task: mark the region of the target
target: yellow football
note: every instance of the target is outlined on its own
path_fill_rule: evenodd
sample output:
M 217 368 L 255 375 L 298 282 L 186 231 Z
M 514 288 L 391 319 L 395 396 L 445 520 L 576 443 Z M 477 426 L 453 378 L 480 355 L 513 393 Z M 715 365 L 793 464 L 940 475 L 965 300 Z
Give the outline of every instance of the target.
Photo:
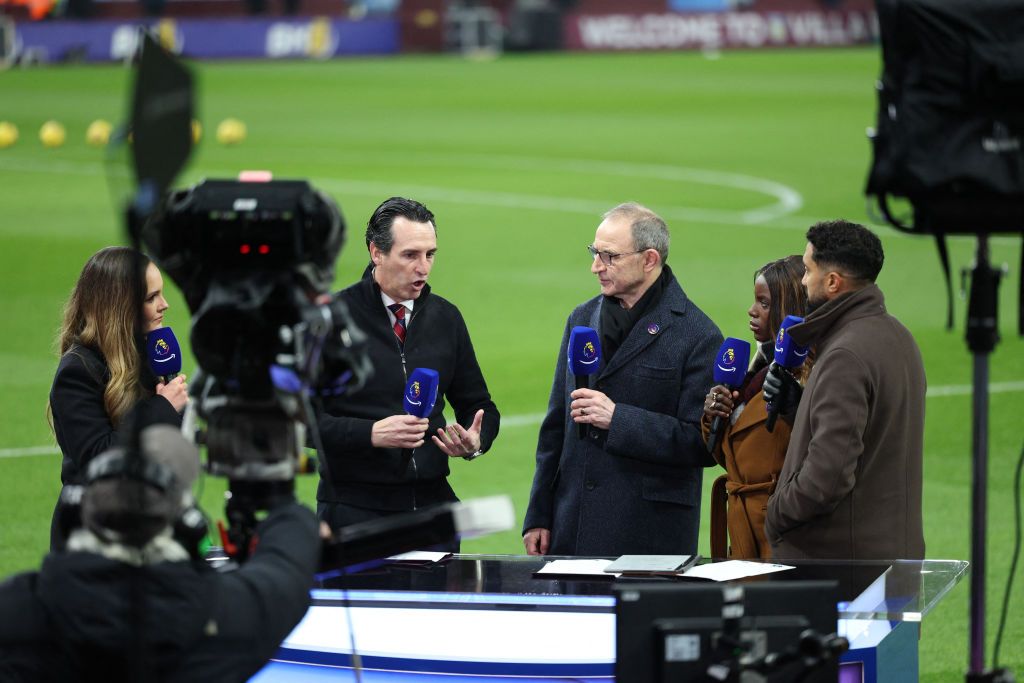
M 247 133 L 246 125 L 240 120 L 233 118 L 227 118 L 218 125 L 216 136 L 219 143 L 223 145 L 233 145 L 238 144 L 245 140 Z
M 53 120 L 49 120 L 42 125 L 39 132 L 39 139 L 45 147 L 54 148 L 61 146 L 65 142 L 66 136 L 66 132 L 62 124 Z

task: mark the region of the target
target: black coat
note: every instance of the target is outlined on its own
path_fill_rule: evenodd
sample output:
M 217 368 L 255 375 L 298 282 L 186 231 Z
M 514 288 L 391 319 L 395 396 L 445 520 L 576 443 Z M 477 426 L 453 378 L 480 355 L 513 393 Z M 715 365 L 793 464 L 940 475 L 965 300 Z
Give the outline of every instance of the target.
M 90 461 L 116 443 L 118 433 L 106 411 L 103 396 L 110 374 L 106 361 L 98 350 L 75 342 L 62 357 L 55 375 L 50 394 L 50 402 L 56 439 L 63 455 L 61 478 L 64 485 L 79 483 Z M 145 399 L 153 405 L 151 415 L 162 415 L 161 422 L 180 426 L 181 417 L 163 396 L 153 395 Z M 141 381 L 146 388 L 152 390 L 157 382 L 143 360 Z
M 485 410 L 481 430 L 481 450 L 487 451 L 498 433 L 500 416 L 481 372 L 465 322 L 456 306 L 425 288 L 415 302 L 403 348 L 395 336 L 378 288 L 369 269 L 361 280 L 339 293 L 339 298 L 346 303 L 356 325 L 368 336 L 367 347 L 375 373 L 367 385 L 357 392 L 327 401 L 318 422 L 328 471 L 322 468 L 317 500 L 323 503 L 342 503 L 371 510 L 400 511 L 457 499 L 447 482 L 450 458 L 429 439 L 446 423 L 442 412 L 449 401 L 459 424 L 469 428 L 478 409 Z M 439 372 L 438 398 L 431 413 L 425 443 L 416 450 L 404 470 L 400 448 L 379 449 L 370 445 L 373 422 L 404 412 L 402 403 L 408 376 L 415 368 L 428 368 Z
M 591 380 L 591 387 L 606 394 L 616 405 L 609 431 L 591 428 L 587 440 L 580 440 L 568 409 L 575 385 L 566 360 L 570 329 L 581 324 L 598 330 L 603 297 L 595 297 L 575 309 L 569 317 L 561 344 L 546 416 L 541 426 L 536 457 L 536 470 L 523 530 L 542 527 L 551 530 L 549 554 L 611 556 L 626 554 L 696 554 L 703 468 L 714 463 L 706 451 L 700 428 L 703 398 L 711 384 L 714 357 L 723 339 L 718 327 L 686 296 L 673 276 L 659 301 L 638 320 L 613 357 Z
M 60 481 L 65 485 L 84 483 L 84 478 L 89 462 L 116 444 L 119 435 L 105 408 L 103 394 L 110 377 L 110 371 L 102 354 L 94 348 L 75 343 L 62 356 L 50 391 L 50 404 L 55 435 L 63 456 Z M 177 426 L 181 424 L 181 417 L 166 398 L 154 394 L 142 400 L 149 403 L 147 414 L 157 421 Z M 51 551 L 64 548 L 66 530 L 62 528 L 59 500 L 51 524 Z M 157 383 L 144 359 L 139 380 L 151 392 Z
M 84 551 L 48 554 L 40 571 L 17 575 L 0 584 L 0 680 L 6 682 L 94 681 L 225 682 L 249 680 L 269 659 L 303 616 L 309 604 L 309 591 L 319 560 L 320 543 L 314 514 L 296 503 L 276 509 L 258 528 L 259 543 L 252 558 L 235 572 L 217 573 L 202 562 L 166 562 L 138 568 Z

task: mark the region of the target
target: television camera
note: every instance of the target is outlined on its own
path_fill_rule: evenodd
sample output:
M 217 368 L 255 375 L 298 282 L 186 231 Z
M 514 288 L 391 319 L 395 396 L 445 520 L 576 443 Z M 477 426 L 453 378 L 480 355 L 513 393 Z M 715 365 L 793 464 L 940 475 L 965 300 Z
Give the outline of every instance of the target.
M 335 263 L 345 240 L 345 222 L 335 202 L 303 180 L 206 180 L 186 189 L 168 190 L 189 155 L 191 145 L 192 91 L 190 73 L 146 34 L 134 92 L 132 134 L 137 190 L 127 208 L 127 224 L 132 243 L 143 249 L 179 287 L 192 314 L 190 344 L 200 369 L 191 379 L 188 421 L 197 416 L 199 427 L 196 440 L 207 448 L 206 471 L 228 479 L 226 527 L 220 531 L 227 555 L 243 562 L 251 548 L 257 520 L 263 512 L 294 497 L 294 475 L 310 469 L 304 451 L 308 427 L 314 424 L 313 400 L 359 388 L 373 371 L 362 349 L 364 336 L 354 325 L 344 304 L 330 296 Z M 308 430 L 312 445 L 319 445 L 317 429 Z
M 208 180 L 187 189 L 171 192 L 142 227 L 141 238 L 148 252 L 181 289 L 192 314 L 191 346 L 200 368 L 192 383 L 192 410 L 206 424 L 199 437 L 207 450 L 207 471 L 229 479 L 225 548 L 231 556 L 245 558 L 258 512 L 293 497 L 294 476 L 305 470 L 306 427 L 314 421 L 311 398 L 358 388 L 372 373 L 368 360 L 360 351 L 363 335 L 352 322 L 344 303 L 329 296 L 336 260 L 344 239 L 344 221 L 334 202 L 304 181 L 251 182 Z

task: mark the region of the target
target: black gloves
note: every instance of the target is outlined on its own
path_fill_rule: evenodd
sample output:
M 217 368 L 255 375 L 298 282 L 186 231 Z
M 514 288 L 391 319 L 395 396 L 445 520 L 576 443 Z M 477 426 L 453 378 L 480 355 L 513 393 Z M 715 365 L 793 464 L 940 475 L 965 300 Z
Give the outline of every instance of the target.
M 763 390 L 763 397 L 770 407 L 770 411 L 782 416 L 791 423 L 799 405 L 803 390 L 800 384 L 788 370 L 772 362 L 764 381 Z

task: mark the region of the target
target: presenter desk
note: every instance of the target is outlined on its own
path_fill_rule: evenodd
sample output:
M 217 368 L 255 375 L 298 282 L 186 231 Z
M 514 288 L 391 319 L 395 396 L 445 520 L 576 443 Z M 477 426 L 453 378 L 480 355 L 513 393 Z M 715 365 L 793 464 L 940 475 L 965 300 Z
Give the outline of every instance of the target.
M 606 681 L 614 679 L 615 645 L 615 609 L 612 587 L 623 580 L 597 578 L 590 580 L 535 577 L 535 572 L 554 557 L 456 555 L 439 563 L 421 566 L 391 562 L 353 574 L 319 577 L 308 613 L 283 644 L 274 660 L 252 679 L 256 683 L 338 681 L 354 681 L 352 651 L 358 653 L 362 682 L 474 683 L 512 678 L 525 681 Z M 967 562 L 947 560 L 901 561 L 791 561 L 794 569 L 747 579 L 752 581 L 837 580 L 840 590 L 838 633 L 848 638 L 851 646 L 841 659 L 839 681 L 917 681 L 920 621 L 967 572 Z

